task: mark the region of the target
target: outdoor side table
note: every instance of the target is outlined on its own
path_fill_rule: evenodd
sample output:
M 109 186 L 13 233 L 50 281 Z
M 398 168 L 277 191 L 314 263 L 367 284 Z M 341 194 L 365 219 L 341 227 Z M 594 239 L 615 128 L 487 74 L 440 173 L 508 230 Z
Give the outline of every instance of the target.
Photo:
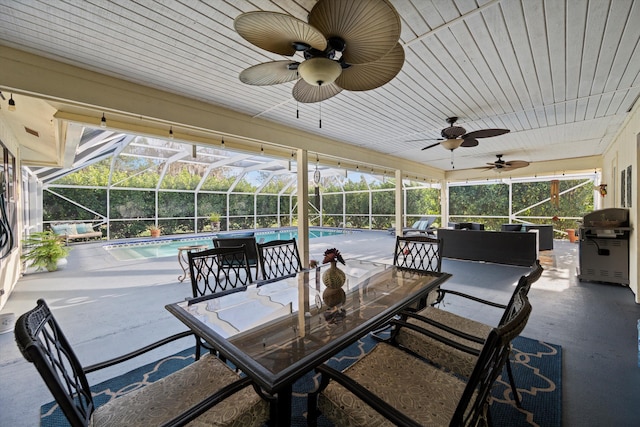
M 182 282 L 188 277 L 190 276 L 188 258 L 187 253 L 192 252 L 196 252 L 204 250 L 209 247 L 206 245 L 192 245 L 188 246 L 178 247 L 178 260 L 179 264 L 183 271 L 183 275 L 178 276 L 178 281 Z

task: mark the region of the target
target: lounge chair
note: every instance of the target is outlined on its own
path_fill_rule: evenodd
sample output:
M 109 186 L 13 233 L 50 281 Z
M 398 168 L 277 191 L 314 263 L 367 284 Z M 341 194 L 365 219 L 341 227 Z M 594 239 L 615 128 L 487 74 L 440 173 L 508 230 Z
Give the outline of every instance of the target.
M 411 226 L 402 228 L 402 235 L 405 236 L 409 234 L 425 234 L 430 236 L 435 237 L 435 228 L 430 226 L 435 222 L 436 218 L 434 215 L 429 217 L 422 217 Z M 388 229 L 390 234 L 395 234 L 395 226 Z

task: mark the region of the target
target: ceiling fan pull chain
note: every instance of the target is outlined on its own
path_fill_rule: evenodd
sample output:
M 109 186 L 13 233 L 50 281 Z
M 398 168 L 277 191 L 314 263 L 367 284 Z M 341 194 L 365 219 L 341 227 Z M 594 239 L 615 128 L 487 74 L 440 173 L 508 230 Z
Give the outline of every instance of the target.
M 322 112 L 321 103 L 319 103 L 319 128 L 322 128 Z
M 296 103 L 296 118 L 299 119 L 299 104 L 297 100 Z
M 454 162 L 454 150 L 450 150 L 451 152 L 451 163 L 452 169 L 455 169 Z

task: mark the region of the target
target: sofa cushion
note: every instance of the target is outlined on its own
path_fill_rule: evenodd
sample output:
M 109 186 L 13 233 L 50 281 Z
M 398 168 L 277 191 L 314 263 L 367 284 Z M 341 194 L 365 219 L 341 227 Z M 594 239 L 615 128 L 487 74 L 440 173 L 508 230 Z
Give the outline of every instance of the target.
M 67 232 L 68 228 L 66 224 L 51 224 L 50 226 L 53 232 L 58 235 L 64 235 L 68 234 Z
M 76 230 L 75 227 L 71 228 L 71 224 L 65 223 L 61 223 L 63 224 L 52 224 L 51 227 L 54 233 L 60 235 L 65 235 L 76 234 Z
M 93 228 L 92 228 L 91 224 L 83 223 L 78 223 L 80 224 L 76 224 L 77 233 L 80 234 L 90 233 L 94 232 Z

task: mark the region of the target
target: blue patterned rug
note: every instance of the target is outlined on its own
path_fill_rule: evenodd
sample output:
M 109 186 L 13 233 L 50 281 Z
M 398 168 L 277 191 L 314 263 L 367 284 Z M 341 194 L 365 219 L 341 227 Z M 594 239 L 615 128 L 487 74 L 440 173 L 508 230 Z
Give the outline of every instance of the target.
M 491 411 L 494 427 L 511 427 L 526 426 L 559 427 L 561 423 L 561 346 L 521 337 L 517 337 L 513 343 L 512 367 L 516 383 L 522 399 L 522 409 L 517 408 L 512 398 L 511 389 L 505 372 L 497 381 L 494 387 Z M 92 387 L 96 406 L 100 406 L 112 399 L 153 382 L 193 362 L 193 349 L 188 349 L 172 356 L 144 366 L 117 377 L 110 379 Z M 309 373 L 294 384 L 293 413 L 292 426 L 306 426 L 306 393 L 317 385 L 317 379 L 313 373 Z M 343 369 L 353 363 L 373 348 L 377 342 L 368 335 L 332 358 L 328 363 L 336 369 Z M 59 427 L 70 426 L 55 401 L 41 406 L 41 427 Z M 332 427 L 331 423 L 321 416 L 318 422 L 318 427 Z

